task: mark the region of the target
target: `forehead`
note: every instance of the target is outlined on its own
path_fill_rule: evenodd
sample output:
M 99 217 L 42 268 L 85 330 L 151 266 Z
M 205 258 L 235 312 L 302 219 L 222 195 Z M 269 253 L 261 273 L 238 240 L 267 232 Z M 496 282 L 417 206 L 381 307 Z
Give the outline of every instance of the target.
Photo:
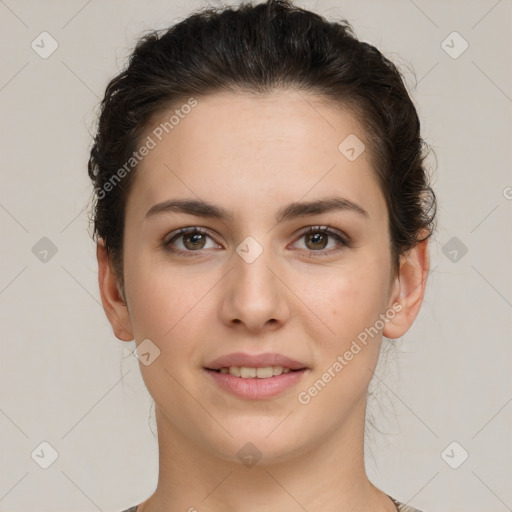
M 186 109 L 188 113 L 177 116 L 172 114 L 181 110 L 179 104 L 163 114 L 153 119 L 151 125 L 162 132 L 162 137 L 179 147 L 179 154 L 187 152 L 187 161 L 195 156 L 200 158 L 202 153 L 212 150 L 218 155 L 227 154 L 231 159 L 239 154 L 243 158 L 247 157 L 251 151 L 261 151 L 269 157 L 277 158 L 277 151 L 292 150 L 298 157 L 301 152 L 312 158 L 321 154 L 338 154 L 338 139 L 350 133 L 357 133 L 360 138 L 364 138 L 364 134 L 353 115 L 346 109 L 322 98 L 308 93 L 291 90 L 282 90 L 269 94 L 250 94 L 220 93 L 197 98 L 195 107 Z M 173 127 L 168 123 L 172 116 Z M 193 147 L 195 154 L 190 154 Z M 239 151 L 233 152 L 234 147 Z
M 225 93 L 195 98 L 196 106 L 180 110 L 179 104 L 153 118 L 142 138 L 151 137 L 155 145 L 139 164 L 133 186 L 138 192 L 128 200 L 149 207 L 156 202 L 177 196 L 218 197 L 220 202 L 260 206 L 277 206 L 275 202 L 296 201 L 307 194 L 309 199 L 335 191 L 356 202 L 378 202 L 380 193 L 367 149 L 353 161 L 342 152 L 344 140 L 356 140 L 363 146 L 366 136 L 358 122 L 352 114 L 319 97 L 303 92 L 285 90 L 265 95 Z

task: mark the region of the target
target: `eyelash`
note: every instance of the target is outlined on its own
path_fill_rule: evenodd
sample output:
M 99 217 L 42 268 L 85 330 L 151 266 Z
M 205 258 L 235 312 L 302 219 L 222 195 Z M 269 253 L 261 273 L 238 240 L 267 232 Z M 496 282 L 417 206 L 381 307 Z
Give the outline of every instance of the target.
M 182 255 L 188 257 L 196 257 L 196 255 L 190 253 L 200 253 L 202 250 L 192 251 L 185 251 L 172 247 L 172 242 L 187 234 L 201 234 L 209 237 L 213 239 L 208 232 L 208 231 L 200 227 L 195 226 L 193 227 L 181 228 L 168 240 L 164 239 L 162 245 L 165 250 L 172 254 Z M 347 237 L 341 236 L 337 231 L 333 231 L 329 226 L 310 226 L 307 230 L 302 232 L 299 236 L 299 239 L 311 233 L 321 233 L 329 236 L 337 240 L 342 247 L 352 247 L 352 241 Z M 336 248 L 338 249 L 320 250 L 316 251 L 312 250 L 307 250 L 306 257 L 311 257 L 334 254 L 342 250 L 342 248 Z

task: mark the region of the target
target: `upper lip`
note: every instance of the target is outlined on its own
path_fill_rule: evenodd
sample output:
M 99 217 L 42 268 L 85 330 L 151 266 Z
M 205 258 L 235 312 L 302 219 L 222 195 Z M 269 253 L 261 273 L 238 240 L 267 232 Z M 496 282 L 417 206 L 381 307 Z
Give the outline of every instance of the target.
M 278 353 L 266 353 L 250 355 L 246 353 L 238 352 L 222 356 L 204 365 L 206 369 L 218 370 L 225 367 L 237 366 L 238 367 L 251 367 L 256 368 L 274 366 L 281 366 L 293 370 L 297 370 L 307 368 L 307 366 L 303 363 Z

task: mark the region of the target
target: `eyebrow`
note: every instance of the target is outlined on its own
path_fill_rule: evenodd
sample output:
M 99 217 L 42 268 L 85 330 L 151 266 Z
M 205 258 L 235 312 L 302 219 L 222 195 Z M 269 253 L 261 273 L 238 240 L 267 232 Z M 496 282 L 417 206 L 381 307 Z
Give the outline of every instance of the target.
M 329 197 L 307 202 L 293 202 L 279 209 L 275 216 L 278 223 L 301 217 L 312 215 L 317 215 L 335 210 L 353 212 L 366 218 L 370 218 L 368 212 L 363 208 L 357 204 L 347 199 L 340 197 Z M 201 200 L 187 199 L 172 199 L 153 205 L 146 214 L 145 218 L 151 217 L 158 214 L 174 212 L 188 214 L 201 217 L 218 219 L 224 221 L 233 220 L 234 216 L 232 212 L 224 208 Z

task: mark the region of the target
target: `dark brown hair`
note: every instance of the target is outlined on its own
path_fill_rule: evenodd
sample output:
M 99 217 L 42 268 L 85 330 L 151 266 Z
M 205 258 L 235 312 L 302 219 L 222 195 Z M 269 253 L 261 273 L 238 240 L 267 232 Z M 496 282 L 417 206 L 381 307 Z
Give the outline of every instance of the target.
M 122 258 L 125 205 L 135 171 L 120 173 L 124 176 L 119 180 L 119 171 L 133 156 L 147 131 L 150 120 L 188 98 L 219 92 L 265 94 L 284 88 L 312 93 L 352 112 L 358 120 L 364 120 L 364 130 L 374 168 L 387 203 L 391 249 L 396 270 L 400 254 L 433 233 L 437 198 L 429 185 L 424 164 L 427 146 L 420 135 L 420 120 L 397 67 L 373 46 L 357 39 L 350 24 L 345 20 L 330 22 L 321 16 L 295 6 L 289 0 L 270 0 L 256 5 L 245 2 L 235 7 L 206 8 L 165 30 L 149 32 L 138 40 L 125 69 L 110 81 L 101 104 L 98 127 L 90 154 L 88 171 L 96 192 L 93 208 L 94 235 L 103 239 L 122 285 L 123 281 Z M 427 235 L 419 238 L 424 229 Z

